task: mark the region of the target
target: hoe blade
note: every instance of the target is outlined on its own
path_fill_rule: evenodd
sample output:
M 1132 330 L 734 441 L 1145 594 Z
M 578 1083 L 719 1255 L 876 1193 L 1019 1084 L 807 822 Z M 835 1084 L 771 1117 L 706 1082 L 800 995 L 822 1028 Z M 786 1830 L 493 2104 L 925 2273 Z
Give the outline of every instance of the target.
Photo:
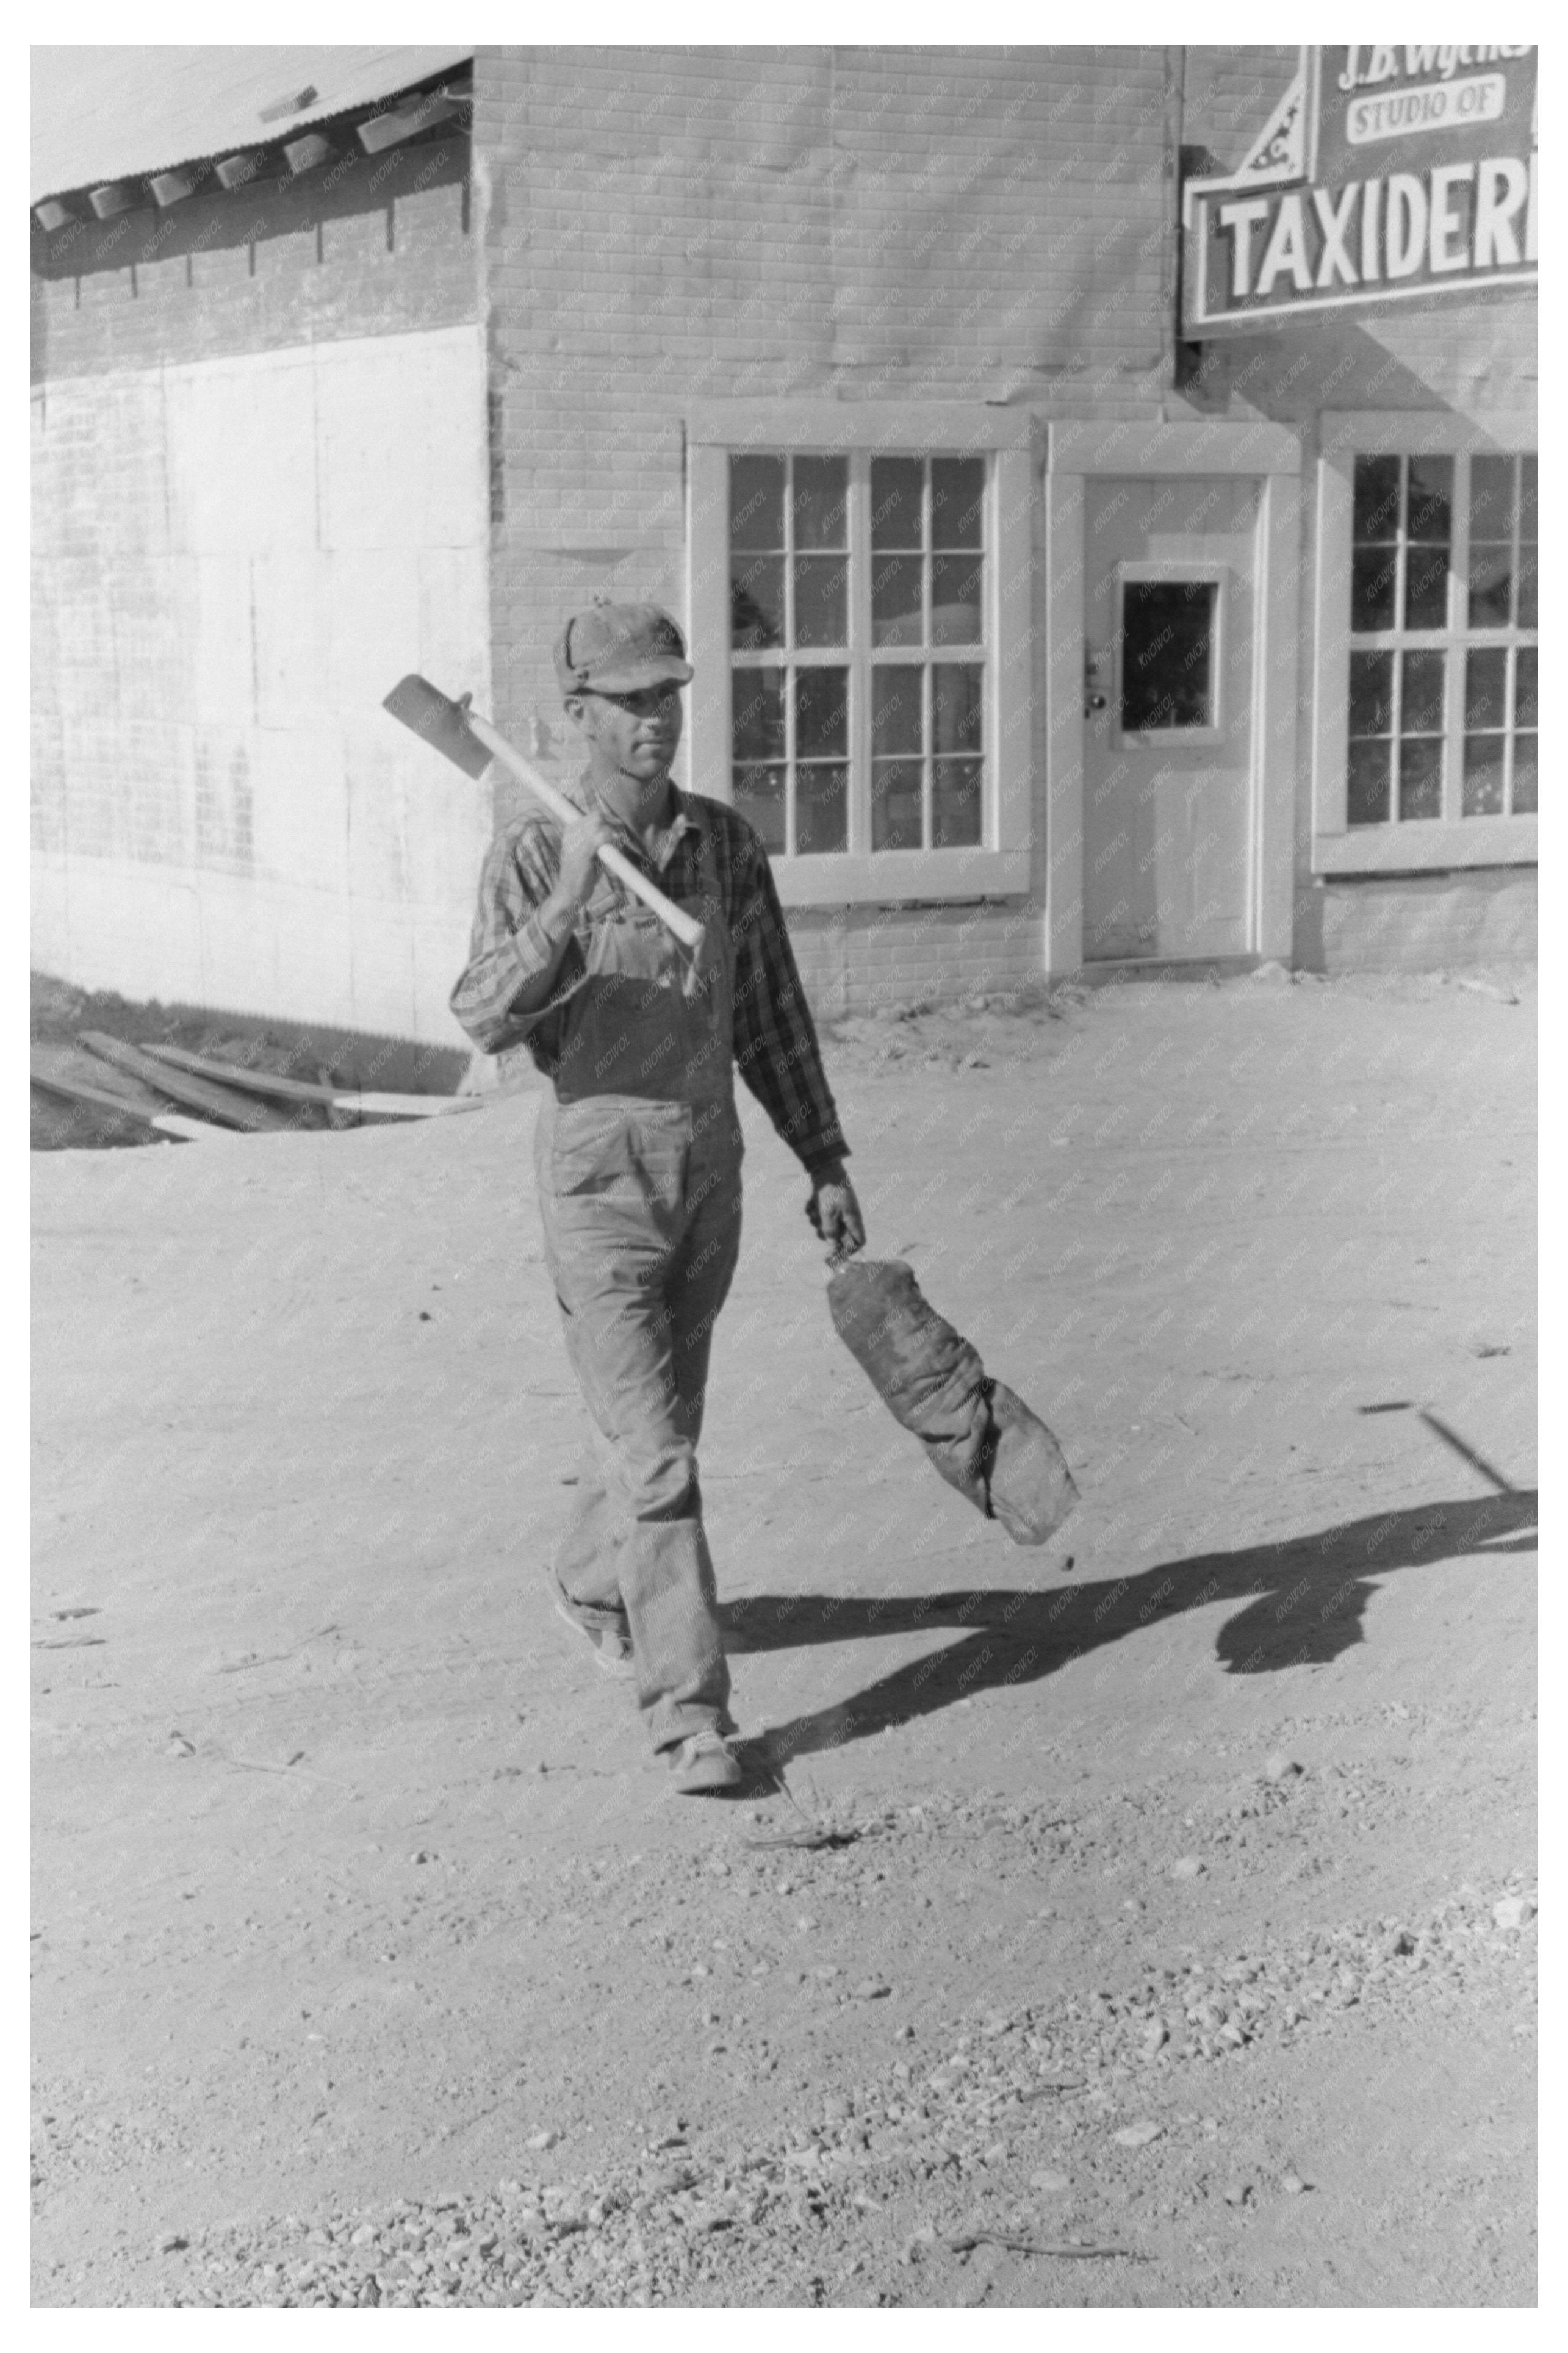
M 468 725 L 466 707 L 448 697 L 420 675 L 413 672 L 405 676 L 384 700 L 384 708 L 471 777 L 478 779 L 492 764 L 493 754 L 474 735 Z

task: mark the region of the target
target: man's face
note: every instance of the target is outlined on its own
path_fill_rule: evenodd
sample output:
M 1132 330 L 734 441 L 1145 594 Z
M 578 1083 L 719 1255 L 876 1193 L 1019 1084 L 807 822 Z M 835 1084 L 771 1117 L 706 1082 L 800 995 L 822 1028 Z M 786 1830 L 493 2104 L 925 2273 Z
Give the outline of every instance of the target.
M 652 783 L 668 773 L 680 742 L 683 717 L 679 683 L 664 681 L 641 689 L 620 692 L 586 691 L 570 698 L 567 707 L 578 728 L 608 765 L 641 783 Z

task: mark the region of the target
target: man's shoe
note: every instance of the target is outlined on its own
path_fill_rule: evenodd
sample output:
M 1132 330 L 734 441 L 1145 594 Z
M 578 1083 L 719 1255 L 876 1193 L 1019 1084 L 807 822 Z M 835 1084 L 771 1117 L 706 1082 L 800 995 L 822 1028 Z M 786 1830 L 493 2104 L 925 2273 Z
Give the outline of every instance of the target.
M 568 1627 L 587 1642 L 592 1653 L 595 1663 L 606 1676 L 624 1680 L 633 1678 L 636 1672 L 633 1651 L 629 1637 L 614 1628 L 592 1626 L 575 1616 L 563 1601 L 556 1600 L 556 1612 Z
M 744 1782 L 744 1769 L 719 1731 L 708 1730 L 689 1737 L 668 1752 L 675 1789 L 682 1794 L 704 1794 L 735 1788 Z

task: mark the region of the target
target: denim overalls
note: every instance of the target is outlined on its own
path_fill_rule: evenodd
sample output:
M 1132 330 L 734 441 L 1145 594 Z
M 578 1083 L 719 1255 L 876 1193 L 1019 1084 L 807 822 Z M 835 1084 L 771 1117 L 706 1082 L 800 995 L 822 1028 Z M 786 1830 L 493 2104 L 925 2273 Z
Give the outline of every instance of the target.
M 740 1245 L 742 1142 L 732 1083 L 734 956 L 712 841 L 703 837 L 702 904 L 684 902 L 705 924 L 704 943 L 694 955 L 602 871 L 577 924 L 588 979 L 567 1002 L 556 1090 L 540 1111 L 534 1148 L 547 1261 L 561 1307 L 567 1347 L 593 1424 L 570 1521 L 553 1560 L 553 1580 L 569 1609 L 582 1620 L 630 1632 L 641 1704 L 657 1749 L 727 1721 L 729 1679 L 715 1609 L 715 1584 L 703 1525 L 696 1461 L 714 1324 L 729 1290 Z

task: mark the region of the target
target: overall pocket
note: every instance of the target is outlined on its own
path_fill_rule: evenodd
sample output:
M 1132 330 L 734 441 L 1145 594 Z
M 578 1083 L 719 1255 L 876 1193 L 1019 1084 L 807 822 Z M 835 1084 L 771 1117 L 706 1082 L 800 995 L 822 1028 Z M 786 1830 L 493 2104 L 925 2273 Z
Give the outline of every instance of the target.
M 690 1113 L 683 1105 L 661 1105 L 591 1097 L 556 1105 L 547 1148 L 541 1155 L 539 1174 L 549 1192 L 558 1197 L 630 1192 L 663 1200 L 678 1192 L 691 1134 Z

